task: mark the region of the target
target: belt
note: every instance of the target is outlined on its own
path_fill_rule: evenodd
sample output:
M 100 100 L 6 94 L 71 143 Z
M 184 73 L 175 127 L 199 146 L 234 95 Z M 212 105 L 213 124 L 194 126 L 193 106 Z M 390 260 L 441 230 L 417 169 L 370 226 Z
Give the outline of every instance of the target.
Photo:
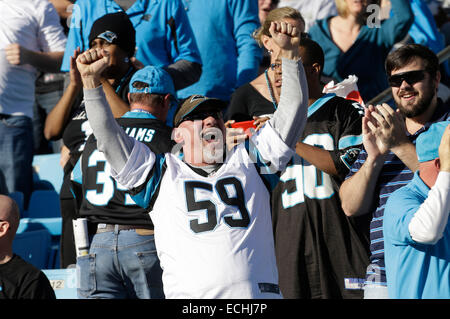
M 115 231 L 116 227 L 116 225 L 119 231 L 124 230 L 135 230 L 137 234 L 144 235 L 152 235 L 154 234 L 154 230 L 148 226 L 148 227 L 141 225 L 128 225 L 108 224 L 101 223 L 97 225 L 97 229 L 96 234 L 107 232 L 111 232 Z

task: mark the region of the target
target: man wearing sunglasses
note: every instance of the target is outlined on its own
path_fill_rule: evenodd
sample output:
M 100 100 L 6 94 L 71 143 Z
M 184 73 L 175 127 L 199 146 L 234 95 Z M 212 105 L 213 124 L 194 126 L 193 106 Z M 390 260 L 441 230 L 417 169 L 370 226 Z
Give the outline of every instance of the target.
M 394 100 L 398 108 L 395 112 L 388 104 L 369 106 L 365 111 L 365 115 L 363 119 L 363 142 L 364 148 L 360 153 L 340 189 L 340 194 L 344 211 L 348 216 L 357 216 L 369 213 L 373 215 L 370 227 L 371 253 L 370 263 L 367 269 L 364 297 L 368 299 L 388 299 L 385 270 L 384 251 L 383 218 L 386 201 L 391 193 L 409 182 L 418 168 L 418 161 L 414 146 L 416 138 L 430 127 L 431 123 L 448 120 L 450 116 L 449 104 L 444 104 L 437 96 L 437 90 L 440 79 L 439 64 L 437 56 L 430 50 L 422 45 L 410 44 L 402 47 L 391 53 L 386 60 L 386 69 Z
M 276 184 L 278 172 L 284 168 L 294 152 L 294 147 L 305 125 L 308 96 L 307 83 L 299 56 L 299 34 L 295 28 L 273 25 L 271 29 L 272 36 L 279 44 L 283 70 L 283 85 L 280 103 L 272 119 L 248 141 L 237 146 L 224 158 L 225 126 L 218 113 L 222 110 L 216 100 L 195 95 L 188 98 L 175 114 L 173 137 L 178 144 L 176 151 L 181 151 L 182 160 L 174 152 L 157 155 L 150 151 L 145 145 L 130 138 L 119 129 L 113 120 L 96 74 L 101 71 L 108 58 L 99 51 L 86 52 L 76 60 L 83 78 L 88 117 L 100 148 L 112 167 L 111 172 L 115 179 L 134 194 L 133 199 L 140 205 L 146 208 L 153 203 L 153 208 L 150 214 L 155 227 L 156 246 L 163 270 L 164 293 L 167 298 L 280 298 L 272 232 L 269 188 Z

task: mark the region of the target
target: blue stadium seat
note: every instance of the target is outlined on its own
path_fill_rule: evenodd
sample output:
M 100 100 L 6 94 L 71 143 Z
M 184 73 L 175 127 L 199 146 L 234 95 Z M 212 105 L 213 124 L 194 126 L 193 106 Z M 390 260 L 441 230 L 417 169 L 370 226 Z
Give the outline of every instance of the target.
M 59 196 L 57 192 L 53 190 L 36 190 L 32 192 L 27 212 L 27 217 L 32 218 L 44 218 L 61 217 L 60 208 L 60 203 Z
M 19 226 L 17 233 L 22 233 L 28 231 L 36 230 L 45 229 L 49 232 L 51 236 L 61 236 L 62 226 L 62 217 L 53 217 L 51 218 L 21 218 Z
M 42 270 L 49 280 L 54 290 L 57 299 L 77 299 L 77 279 L 76 268 L 69 268 L 67 269 L 46 269 Z
M 33 158 L 33 163 L 32 163 L 34 170 L 34 189 L 52 189 L 48 187 L 51 187 L 59 194 L 63 179 L 63 170 L 60 164 L 60 152 L 55 154 L 47 154 L 35 155 Z
M 13 252 L 22 257 L 26 261 L 32 264 L 39 269 L 43 269 L 47 268 L 51 239 L 50 233 L 44 229 L 39 230 L 28 231 L 16 234 L 13 243 Z
M 24 217 L 24 195 L 23 193 L 19 191 L 15 191 L 8 194 L 8 196 L 12 198 L 17 204 L 19 208 L 21 218 L 22 217 Z

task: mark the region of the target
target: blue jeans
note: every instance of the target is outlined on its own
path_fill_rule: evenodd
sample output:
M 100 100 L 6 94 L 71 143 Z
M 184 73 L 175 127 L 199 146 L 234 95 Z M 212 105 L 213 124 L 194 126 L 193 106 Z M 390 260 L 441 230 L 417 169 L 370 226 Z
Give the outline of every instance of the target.
M 163 299 L 162 271 L 156 251 L 153 235 L 140 235 L 134 230 L 118 230 L 116 225 L 115 231 L 96 234 L 92 238 L 88 256 L 77 257 L 78 283 L 78 298 L 83 299 L 133 299 L 137 298 L 144 299 Z
M 16 191 L 21 191 L 24 195 L 25 201 L 27 204 L 32 190 L 33 175 L 32 171 L 33 149 L 33 129 L 31 117 L 23 116 L 5 116 L 0 113 L 0 174 L 4 180 L 6 187 L 5 193 L 10 193 Z

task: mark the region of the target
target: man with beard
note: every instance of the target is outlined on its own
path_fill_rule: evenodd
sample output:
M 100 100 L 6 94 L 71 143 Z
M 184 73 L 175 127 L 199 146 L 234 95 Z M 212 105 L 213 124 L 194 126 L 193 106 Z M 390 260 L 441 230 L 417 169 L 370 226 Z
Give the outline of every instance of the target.
M 415 44 L 403 46 L 389 55 L 386 60 L 386 69 L 394 100 L 399 110 L 395 111 L 388 105 L 384 104 L 376 107 L 370 106 L 366 109 L 362 125 L 364 149 L 360 153 L 340 189 L 340 194 L 344 211 L 348 216 L 356 216 L 371 213 L 372 217 L 370 229 L 371 249 L 370 263 L 367 269 L 364 287 L 366 299 L 388 299 L 384 257 L 383 218 L 386 201 L 391 193 L 409 182 L 418 168 L 418 161 L 414 146 L 416 138 L 430 127 L 432 123 L 449 119 L 450 113 L 448 105 L 443 103 L 437 96 L 437 90 L 440 79 L 439 62 L 435 54 L 426 47 Z

